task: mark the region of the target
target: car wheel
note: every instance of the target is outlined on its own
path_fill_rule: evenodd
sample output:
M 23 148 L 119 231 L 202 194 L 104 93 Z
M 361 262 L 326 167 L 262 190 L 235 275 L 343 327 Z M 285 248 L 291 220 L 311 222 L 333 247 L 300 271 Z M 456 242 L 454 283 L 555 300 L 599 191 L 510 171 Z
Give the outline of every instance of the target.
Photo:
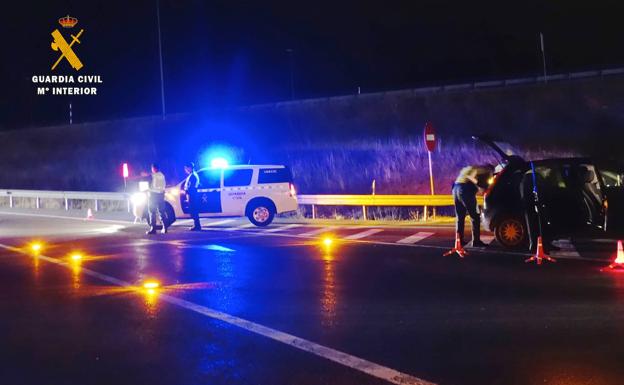
M 171 226 L 174 223 L 176 219 L 175 214 L 175 212 L 172 206 L 168 203 L 166 203 L 165 208 L 165 213 L 163 220 L 167 221 L 167 227 Z
M 514 216 L 508 216 L 499 221 L 495 230 L 495 235 L 496 239 L 503 247 L 513 249 L 518 248 L 526 244 L 527 240 L 527 234 L 525 222 L 521 218 Z
M 275 212 L 274 208 L 267 202 L 259 202 L 254 204 L 249 208 L 247 216 L 251 223 L 259 227 L 263 227 L 267 226 L 272 222 L 274 218 Z

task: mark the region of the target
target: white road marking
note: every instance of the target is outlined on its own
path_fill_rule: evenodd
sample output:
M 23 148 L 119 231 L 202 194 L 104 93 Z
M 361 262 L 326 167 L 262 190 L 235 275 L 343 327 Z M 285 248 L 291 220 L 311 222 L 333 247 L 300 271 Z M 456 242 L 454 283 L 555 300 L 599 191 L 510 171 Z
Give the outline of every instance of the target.
M 326 232 L 335 230 L 341 227 L 339 226 L 326 226 L 318 229 L 307 232 L 306 233 L 298 234 L 299 237 L 312 237 L 320 234 Z
M 133 224 L 133 221 L 109 220 L 94 219 L 87 222 L 82 218 L 41 214 L 21 213 L 14 213 L 0 210 L 0 215 L 11 215 L 63 219 L 78 220 L 86 223 L 91 222 L 99 222 L 116 223 Z M 393 246 L 420 248 L 427 248 L 444 250 L 448 250 L 452 244 L 452 240 L 450 240 L 449 246 L 425 245 L 415 243 L 403 242 L 393 242 L 366 240 L 352 240 L 355 242 Z M 300 234 L 280 233 L 272 233 L 266 234 L 271 236 L 297 238 L 308 238 L 326 231 L 330 231 L 339 228 L 343 228 L 340 226 L 329 226 L 307 233 Z M 532 253 L 489 248 L 491 249 L 477 249 L 470 251 L 474 253 L 491 254 L 499 254 L 515 256 L 532 256 Z M 562 259 L 569 259 L 584 260 L 598 262 L 611 262 L 613 258 L 590 258 L 581 256 L 579 257 L 569 257 L 564 254 L 556 257 Z M 419 226 L 419 228 L 428 230 L 449 229 L 451 226 Z M 221 231 L 229 231 L 230 228 L 207 227 L 206 230 Z M 596 242 L 617 242 L 617 240 L 609 239 L 600 239 Z M 258 235 L 261 233 L 255 232 L 245 232 L 245 234 L 254 235 Z M 396 227 L 387 226 L 385 227 L 397 229 L 402 227 Z M 135 224 L 135 226 L 144 226 L 144 224 Z M 410 238 L 408 237 L 403 240 Z
M 417 232 L 417 233 L 404 238 L 397 241 L 396 243 L 401 244 L 414 244 L 419 242 L 435 234 L 436 233 L 428 232 Z
M 168 303 L 226 323 L 315 355 L 394 384 L 431 385 L 436 384 L 413 376 L 340 351 L 263 325 L 176 297 L 159 292 L 158 299 Z M 127 288 L 135 287 L 130 283 L 90 269 L 82 267 L 81 274 L 87 275 L 108 283 Z M 69 269 L 73 268 L 71 264 L 58 259 L 42 255 L 37 255 L 40 259 Z M 26 255 L 32 255 L 18 248 L 7 245 L 0 244 L 0 248 Z
M 383 231 L 383 229 L 371 229 L 360 232 L 345 237 L 342 239 L 348 240 L 352 240 L 361 239 L 369 236 Z
M 552 244 L 562 249 L 557 251 L 553 251 L 549 254 L 555 258 L 580 258 L 580 255 L 573 244 L 567 239 L 562 239 L 551 242 Z
M 230 231 L 235 231 L 243 229 L 253 228 L 257 226 L 251 223 L 247 223 L 242 225 L 234 227 L 229 227 L 223 230 Z
M 494 241 L 495 237 L 496 236 L 490 235 L 481 235 L 481 241 L 488 245 Z
M 222 220 L 205 223 L 202 223 L 202 226 L 213 226 L 225 224 L 230 223 L 236 221 L 236 219 L 226 219 Z
M 263 231 L 264 232 L 270 233 L 277 232 L 290 229 L 299 227 L 304 226 L 301 224 L 289 224 L 282 226 L 278 227 L 270 228 Z
M 56 215 L 46 214 L 24 213 L 10 212 L 4 211 L 0 211 L 0 215 L 4 215 L 25 216 L 46 218 L 57 219 L 62 219 L 75 220 L 89 223 L 90 222 L 118 223 L 137 225 L 142 225 L 139 223 L 135 223 L 130 220 L 111 220 L 95 218 L 88 220 L 88 221 L 84 218 Z

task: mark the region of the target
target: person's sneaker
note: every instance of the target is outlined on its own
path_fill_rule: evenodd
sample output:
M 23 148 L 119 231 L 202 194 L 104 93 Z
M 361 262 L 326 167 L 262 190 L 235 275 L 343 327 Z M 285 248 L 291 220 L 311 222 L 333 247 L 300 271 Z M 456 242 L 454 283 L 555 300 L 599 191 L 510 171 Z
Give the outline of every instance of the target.
M 201 227 L 194 226 L 189 229 L 191 231 L 201 231 Z
M 161 234 L 166 234 L 168 229 L 166 228 L 168 227 L 163 226 L 161 230 Z
M 471 247 L 480 248 L 485 248 L 489 246 L 483 242 L 479 240 L 477 241 L 472 241 L 469 246 Z
M 147 236 L 148 235 L 156 234 L 156 229 L 153 227 L 149 227 L 151 228 L 147 231 L 146 232 Z

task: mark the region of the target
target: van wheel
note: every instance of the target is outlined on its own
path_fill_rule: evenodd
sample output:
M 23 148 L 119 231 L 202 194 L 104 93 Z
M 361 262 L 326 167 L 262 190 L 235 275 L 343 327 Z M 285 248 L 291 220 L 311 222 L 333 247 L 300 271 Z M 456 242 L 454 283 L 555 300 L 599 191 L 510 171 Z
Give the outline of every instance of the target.
M 269 225 L 273 221 L 275 214 L 275 210 L 272 206 L 269 201 L 258 201 L 260 202 L 254 203 L 249 207 L 247 216 L 251 223 L 259 227 L 264 227 Z
M 495 236 L 497 241 L 505 248 L 514 249 L 518 248 L 526 244 L 527 240 L 527 233 L 526 226 L 523 220 L 516 216 L 508 216 L 499 221 L 495 230 Z

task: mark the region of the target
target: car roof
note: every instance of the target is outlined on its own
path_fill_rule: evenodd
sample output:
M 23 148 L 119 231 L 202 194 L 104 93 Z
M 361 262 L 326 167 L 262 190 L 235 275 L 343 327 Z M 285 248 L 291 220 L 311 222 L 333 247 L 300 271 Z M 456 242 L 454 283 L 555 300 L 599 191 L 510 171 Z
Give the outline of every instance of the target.
M 261 165 L 230 165 L 224 169 L 242 169 L 261 168 L 286 168 L 286 166 L 282 165 L 278 165 L 265 164 Z M 207 167 L 205 168 L 200 169 L 197 171 L 204 171 L 209 170 L 220 169 L 218 168 Z

